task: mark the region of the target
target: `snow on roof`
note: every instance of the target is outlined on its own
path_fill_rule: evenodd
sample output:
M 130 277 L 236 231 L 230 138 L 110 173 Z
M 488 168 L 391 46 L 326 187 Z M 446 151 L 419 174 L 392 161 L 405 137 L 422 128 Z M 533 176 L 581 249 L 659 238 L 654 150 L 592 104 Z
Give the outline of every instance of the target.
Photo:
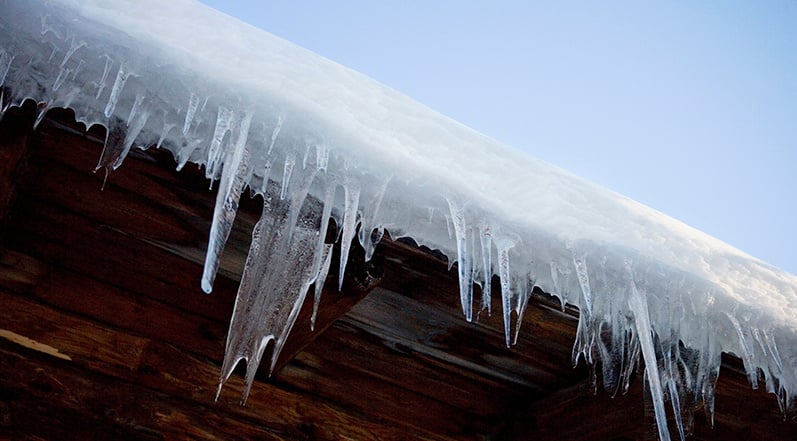
M 52 107 L 71 107 L 82 122 L 107 126 L 108 138 L 97 168 L 116 169 L 134 145 L 144 149 L 152 145 L 171 150 L 181 168 L 188 162 L 205 165 L 207 177 L 220 180 L 202 287 L 209 293 L 243 186 L 265 195 L 264 214 L 255 231 L 229 333 L 221 384 L 242 358 L 251 364 L 249 385 L 268 341 L 275 340 L 274 361 L 309 288 L 324 284 L 332 249 L 323 239 L 330 217 L 341 227 L 344 257 L 355 234 L 370 255 L 385 228 L 394 236 L 409 236 L 457 260 L 463 311 L 469 321 L 474 309 L 491 308 L 489 295 L 473 306 L 474 282 L 489 294 L 492 274 L 499 274 L 508 345 L 521 321 L 512 322 L 513 311 L 520 317 L 534 285 L 581 309 L 574 354 L 592 362 L 601 358 L 608 383 L 621 388 L 642 351 L 660 425 L 660 437 L 666 439 L 663 402 L 665 393 L 711 401 L 722 351 L 740 355 L 754 384 L 762 371 L 768 389 L 778 395 L 783 406 L 791 403 L 797 382 L 797 278 L 663 214 L 505 146 L 365 76 L 191 0 L 7 1 L 0 5 L 0 83 L 3 87 L 2 110 L 29 97 L 43 103 L 41 115 Z M 610 329 L 608 341 L 600 334 Z

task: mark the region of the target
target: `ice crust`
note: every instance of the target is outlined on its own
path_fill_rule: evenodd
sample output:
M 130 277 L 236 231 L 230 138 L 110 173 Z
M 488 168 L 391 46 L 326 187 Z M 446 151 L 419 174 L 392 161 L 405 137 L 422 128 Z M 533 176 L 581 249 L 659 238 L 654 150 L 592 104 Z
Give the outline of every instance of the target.
M 649 208 L 502 145 L 362 75 L 190 0 L 92 0 L 82 1 L 0 0 L 0 112 L 29 98 L 40 102 L 38 123 L 49 108 L 70 107 L 81 122 L 105 125 L 108 135 L 97 168 L 108 172 L 121 166 L 131 148 L 156 146 L 172 151 L 180 168 L 189 162 L 203 165 L 208 178 L 219 182 L 201 289 L 209 293 L 245 186 L 264 198 L 263 214 L 255 228 L 229 331 L 220 388 L 241 359 L 247 363 L 245 398 L 267 347 L 272 368 L 311 286 L 317 303 L 330 265 L 331 245 L 324 242 L 331 218 L 341 227 L 340 287 L 345 273 L 349 248 L 356 236 L 369 258 L 385 230 L 395 237 L 408 236 L 456 260 L 462 307 L 466 320 L 491 309 L 491 277 L 498 274 L 507 346 L 516 338 L 526 305 L 535 286 L 581 309 L 573 357 L 601 367 L 602 384 L 612 393 L 625 392 L 632 373 L 643 360 L 662 440 L 669 439 L 665 403 L 668 399 L 682 438 L 691 425 L 693 409 L 702 401 L 710 419 L 722 351 L 741 357 L 753 388 L 762 382 L 784 409 L 792 404 L 797 386 L 797 278 Z M 474 283 L 480 286 L 481 300 L 474 305 Z

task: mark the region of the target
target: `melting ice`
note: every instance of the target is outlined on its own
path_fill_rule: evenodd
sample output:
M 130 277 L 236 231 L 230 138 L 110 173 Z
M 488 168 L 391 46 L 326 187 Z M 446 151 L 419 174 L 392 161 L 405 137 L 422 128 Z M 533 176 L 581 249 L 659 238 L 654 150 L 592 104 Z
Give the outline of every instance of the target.
M 70 107 L 85 124 L 104 124 L 108 134 L 97 168 L 116 170 L 134 146 L 166 148 L 174 154 L 180 168 L 188 162 L 203 164 L 209 179 L 219 182 L 201 287 L 209 293 L 245 186 L 263 198 L 263 213 L 255 228 L 230 326 L 219 388 L 241 360 L 247 364 L 245 399 L 264 353 L 272 369 L 305 297 L 312 288 L 317 306 L 331 261 L 332 245 L 324 242 L 331 217 L 341 226 L 339 288 L 345 275 L 350 245 L 356 236 L 370 258 L 385 230 L 395 237 L 407 236 L 445 253 L 457 266 L 464 319 L 492 312 L 492 276 L 499 276 L 506 345 L 516 340 L 533 287 L 538 287 L 581 309 L 572 358 L 596 365 L 600 360 L 602 384 L 612 393 L 626 391 L 632 374 L 642 362 L 659 426 L 660 439 L 670 439 L 665 417 L 671 412 L 682 439 L 691 425 L 693 411 L 700 402 L 711 416 L 722 351 L 741 356 L 753 387 L 762 382 L 784 409 L 792 404 L 797 383 L 797 278 L 648 208 L 504 146 L 445 117 L 364 76 L 190 0 L 49 1 L 5 0 L 0 5 L 0 113 L 30 97 L 40 103 L 39 121 L 49 107 Z

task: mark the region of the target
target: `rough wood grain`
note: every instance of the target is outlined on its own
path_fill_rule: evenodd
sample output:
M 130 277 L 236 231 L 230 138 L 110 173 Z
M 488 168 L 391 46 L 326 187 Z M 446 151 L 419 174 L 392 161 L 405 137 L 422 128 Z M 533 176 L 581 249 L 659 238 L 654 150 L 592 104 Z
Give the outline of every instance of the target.
M 0 124 L 0 142 L 25 133 L 25 153 L 20 156 L 10 140 L 0 144 L 0 154 L 23 158 L 0 177 L 12 183 L 15 203 L 0 216 L 4 230 L 0 250 L 0 346 L 0 439 L 439 439 L 646 439 L 655 429 L 639 380 L 629 396 L 613 400 L 585 389 L 586 368 L 572 369 L 570 356 L 578 312 L 568 307 L 563 313 L 556 300 L 536 291 L 527 310 L 517 348 L 505 349 L 501 314 L 481 315 L 475 323 L 464 322 L 458 301 L 457 277 L 434 252 L 388 238 L 379 245 L 371 267 L 351 256 L 350 267 L 364 276 L 354 287 L 324 292 L 318 330 L 309 333 L 309 301 L 305 305 L 281 371 L 272 379 L 258 375 L 246 408 L 237 404 L 244 383 L 237 373 L 227 384 L 218 403 L 213 402 L 229 319 L 251 231 L 259 212 L 258 199 L 243 199 L 212 295 L 200 294 L 199 283 L 214 195 L 200 170 L 190 167 L 177 174 L 170 154 L 155 150 L 133 153 L 101 189 L 104 176 L 91 173 L 101 149 L 102 132 L 86 131 L 66 112 L 55 112 L 32 134 L 20 120 L 6 119 Z M 709 431 L 698 418 L 695 439 L 795 439 L 794 420 L 779 425 L 775 401 L 760 391 L 752 392 L 742 376 L 723 370 L 717 394 L 717 428 Z M 377 278 L 380 286 L 366 295 Z
M 367 438 L 367 434 L 378 434 L 386 439 L 401 439 L 407 431 L 393 429 L 361 419 L 305 394 L 291 392 L 259 381 L 252 389 L 252 403 L 244 408 L 237 403 L 244 384 L 241 378 L 234 377 L 227 386 L 228 392 L 214 405 L 213 400 L 220 364 L 204 361 L 163 342 L 108 329 L 77 316 L 63 313 L 14 295 L 0 292 L 0 302 L 8 313 L 0 319 L 0 329 L 5 329 L 56 349 L 69 357 L 68 361 L 53 358 L 54 362 L 79 368 L 87 379 L 110 378 L 193 403 L 197 408 L 198 415 L 205 413 L 227 414 L 229 418 L 256 421 L 258 425 L 286 434 L 291 438 L 306 438 L 301 431 L 310 428 L 318 439 Z M 14 378 L 13 365 L 0 364 L 3 376 Z M 30 349 L 18 345 L 14 349 L 27 354 Z M 154 421 L 153 431 L 166 423 Z

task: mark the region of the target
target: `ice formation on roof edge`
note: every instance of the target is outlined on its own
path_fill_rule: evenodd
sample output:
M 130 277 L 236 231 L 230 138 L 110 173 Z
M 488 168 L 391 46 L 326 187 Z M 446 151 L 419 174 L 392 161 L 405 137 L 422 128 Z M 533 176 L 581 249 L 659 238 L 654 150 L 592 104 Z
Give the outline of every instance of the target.
M 219 388 L 242 359 L 247 365 L 245 400 L 262 356 L 272 341 L 271 370 L 309 289 L 314 286 L 316 303 L 331 262 L 331 246 L 323 239 L 331 217 L 342 227 L 339 285 L 344 277 L 349 245 L 356 236 L 369 257 L 385 229 L 395 237 L 407 236 L 456 258 L 464 318 L 491 307 L 491 275 L 498 273 L 507 346 L 515 341 L 532 288 L 536 286 L 581 309 L 573 355 L 595 366 L 600 360 L 603 385 L 612 393 L 623 392 L 642 357 L 662 439 L 669 439 L 664 402 L 669 399 L 681 438 L 691 425 L 692 411 L 702 400 L 710 418 L 722 351 L 740 355 L 754 388 L 761 378 L 783 409 L 792 403 L 797 382 L 796 279 L 634 203 L 546 165 L 500 150 L 495 143 L 373 82 L 259 31 L 255 32 L 190 1 L 174 1 L 154 8 L 145 0 L 109 4 L 0 0 L 0 112 L 31 97 L 41 103 L 39 120 L 51 107 L 70 107 L 84 123 L 106 126 L 107 138 L 97 169 L 118 169 L 133 146 L 161 146 L 173 152 L 180 168 L 188 162 L 203 164 L 208 178 L 219 181 L 202 287 L 208 293 L 244 187 L 264 196 L 263 214 L 255 229 L 230 326 Z M 181 27 L 193 25 L 231 34 L 224 56 L 237 56 L 236 44 L 252 51 L 252 38 L 262 38 L 259 55 L 273 62 L 262 83 L 231 78 L 214 61 L 213 53 L 187 54 L 191 48 L 179 46 Z M 157 29 L 176 9 L 191 20 Z M 493 174 L 467 160 L 482 146 L 480 162 L 493 162 Z M 473 305 L 474 283 L 481 286 L 482 300 Z M 512 180 L 517 161 L 527 172 Z M 397 152 L 396 146 L 416 146 L 408 152 Z M 166 16 L 147 16 L 156 9 Z

